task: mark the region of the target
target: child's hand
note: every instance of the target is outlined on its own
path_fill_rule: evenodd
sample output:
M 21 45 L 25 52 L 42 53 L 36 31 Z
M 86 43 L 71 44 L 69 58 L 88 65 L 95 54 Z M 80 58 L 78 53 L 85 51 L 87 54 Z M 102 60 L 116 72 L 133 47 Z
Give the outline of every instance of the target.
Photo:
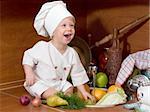
M 31 75 L 26 75 L 26 86 L 32 86 L 35 82 L 36 81 L 35 76 L 34 74 L 29 74 Z
M 89 99 L 94 102 L 96 101 L 95 97 L 91 95 L 91 94 L 86 91 L 82 93 L 83 96 L 85 100 Z
M 81 86 L 77 86 L 77 87 L 82 94 L 82 95 L 85 100 L 89 99 L 93 101 L 94 103 L 96 100 L 94 96 L 93 96 L 88 92 L 86 90 L 84 86 L 85 85 L 79 85 Z
M 26 80 L 25 78 L 26 82 L 26 86 L 30 86 L 34 84 L 36 80 L 34 71 L 33 71 L 32 67 L 28 65 L 24 65 L 23 67 L 24 67 L 25 74 Z
M 121 87 L 121 84 L 120 84 L 116 82 L 115 81 L 115 85 L 118 85 L 116 86 Z

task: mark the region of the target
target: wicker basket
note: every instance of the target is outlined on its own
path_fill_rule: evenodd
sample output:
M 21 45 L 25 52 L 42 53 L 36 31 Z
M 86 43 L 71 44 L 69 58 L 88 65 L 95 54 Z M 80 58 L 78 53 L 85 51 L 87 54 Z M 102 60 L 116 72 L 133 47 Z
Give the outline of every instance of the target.
M 112 45 L 108 50 L 108 61 L 106 67 L 106 73 L 108 74 L 109 80 L 109 85 L 111 85 L 115 84 L 115 81 L 119 71 L 121 65 L 122 59 L 122 51 L 119 44 L 120 44 L 118 37 L 117 39 L 118 30 L 116 29 L 114 29 L 113 39 L 113 43 Z

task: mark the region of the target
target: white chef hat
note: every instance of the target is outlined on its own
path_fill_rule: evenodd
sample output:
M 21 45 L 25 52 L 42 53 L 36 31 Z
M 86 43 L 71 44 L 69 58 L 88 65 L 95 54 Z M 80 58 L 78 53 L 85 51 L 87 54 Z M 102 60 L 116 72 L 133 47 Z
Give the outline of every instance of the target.
M 58 25 L 64 18 L 72 16 L 70 17 L 73 17 L 73 15 L 67 10 L 66 5 L 64 2 L 60 1 L 54 1 L 52 2 L 48 2 L 42 5 L 41 9 L 40 10 L 36 16 L 34 22 L 34 27 L 38 34 L 42 36 L 47 37 L 49 36 L 52 37 L 54 31 Z

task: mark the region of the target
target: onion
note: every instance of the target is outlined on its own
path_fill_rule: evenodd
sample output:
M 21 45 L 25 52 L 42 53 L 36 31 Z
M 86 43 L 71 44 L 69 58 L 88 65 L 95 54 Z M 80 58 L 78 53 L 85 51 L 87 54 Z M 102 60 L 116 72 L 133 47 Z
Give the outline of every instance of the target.
M 40 106 L 42 102 L 40 98 L 39 97 L 35 97 L 32 101 L 32 105 L 36 107 L 39 107 Z
M 22 105 L 28 105 L 30 102 L 30 98 L 26 95 L 22 95 L 24 96 L 21 96 L 19 100 Z

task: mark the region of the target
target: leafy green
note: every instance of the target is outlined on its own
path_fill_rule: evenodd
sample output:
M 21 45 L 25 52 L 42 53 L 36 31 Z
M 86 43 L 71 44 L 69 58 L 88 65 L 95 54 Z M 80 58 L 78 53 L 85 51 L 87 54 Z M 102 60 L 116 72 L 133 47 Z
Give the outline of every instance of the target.
M 69 105 L 61 106 L 60 107 L 64 109 L 81 109 L 85 107 L 85 103 L 82 99 L 78 97 L 76 93 L 70 95 L 66 95 L 62 92 L 58 92 L 60 93 L 57 93 L 57 95 L 67 101 Z

